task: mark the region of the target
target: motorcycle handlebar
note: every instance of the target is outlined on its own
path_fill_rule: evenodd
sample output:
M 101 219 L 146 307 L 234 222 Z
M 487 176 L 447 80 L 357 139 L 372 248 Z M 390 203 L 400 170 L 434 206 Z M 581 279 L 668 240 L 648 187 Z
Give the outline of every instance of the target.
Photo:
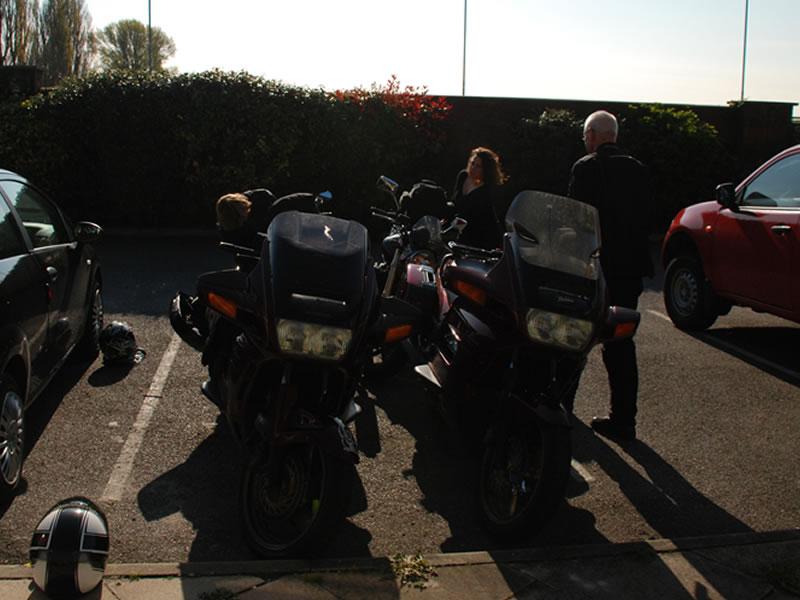
M 389 211 L 375 207 L 371 207 L 371 214 L 376 217 L 393 223 L 408 223 L 408 217 L 402 213 L 398 213 Z
M 498 260 L 502 257 L 503 253 L 501 249 L 492 249 L 492 250 L 466 245 L 451 241 L 447 245 L 454 254 L 461 256 L 472 256 L 489 259 Z
M 248 247 L 235 244 L 228 242 L 221 241 L 219 245 L 220 248 L 231 253 L 257 257 L 260 255 L 259 251 L 253 248 Z

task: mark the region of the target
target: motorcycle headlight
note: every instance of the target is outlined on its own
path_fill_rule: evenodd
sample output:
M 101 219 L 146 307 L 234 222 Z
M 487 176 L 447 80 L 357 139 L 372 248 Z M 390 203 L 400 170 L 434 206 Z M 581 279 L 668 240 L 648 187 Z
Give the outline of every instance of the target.
M 570 350 L 582 350 L 591 340 L 594 328 L 592 322 L 551 312 L 535 309 L 530 309 L 527 314 L 527 329 L 529 337 L 537 342 L 554 345 Z
M 343 358 L 349 347 L 352 337 L 352 330 L 303 322 L 283 319 L 278 322 L 277 334 L 280 349 L 287 354 L 301 355 L 330 360 L 339 360 Z

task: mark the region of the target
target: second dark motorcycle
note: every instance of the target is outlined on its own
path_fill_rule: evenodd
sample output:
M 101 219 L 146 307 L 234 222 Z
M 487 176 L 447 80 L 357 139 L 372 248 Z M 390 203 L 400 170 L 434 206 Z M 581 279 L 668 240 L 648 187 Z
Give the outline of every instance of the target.
M 605 284 L 599 260 L 601 250 L 597 209 L 573 199 L 527 190 L 516 197 L 505 216 L 507 230 L 501 252 L 451 244 L 452 255 L 446 258 L 439 271 L 439 325 L 431 360 L 415 367 L 443 416 L 456 425 L 479 457 L 477 494 L 481 517 L 488 531 L 507 540 L 530 535 L 546 523 L 564 497 L 571 464 L 571 426 L 567 409 L 590 350 L 596 344 L 634 335 L 641 317 L 637 311 L 607 305 Z

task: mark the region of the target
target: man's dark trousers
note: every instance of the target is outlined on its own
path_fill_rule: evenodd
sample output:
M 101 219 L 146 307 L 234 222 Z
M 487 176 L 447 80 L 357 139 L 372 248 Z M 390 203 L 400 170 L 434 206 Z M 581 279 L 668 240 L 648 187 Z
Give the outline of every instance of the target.
M 602 354 L 603 359 L 608 375 L 611 394 L 611 419 L 621 426 L 634 426 L 637 412 L 638 377 L 635 343 L 632 337 L 604 344 Z M 638 300 L 643 290 L 642 278 L 638 277 L 617 277 L 607 279 L 609 298 L 609 305 L 637 309 Z

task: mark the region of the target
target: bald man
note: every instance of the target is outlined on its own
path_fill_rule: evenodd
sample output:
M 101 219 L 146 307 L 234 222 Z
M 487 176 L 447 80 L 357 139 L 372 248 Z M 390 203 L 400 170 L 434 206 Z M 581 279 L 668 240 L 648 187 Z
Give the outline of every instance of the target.
M 653 267 L 647 242 L 650 198 L 647 170 L 638 160 L 621 151 L 617 145 L 618 123 L 614 115 L 606 111 L 597 111 L 588 116 L 584 124 L 584 144 L 588 154 L 572 165 L 568 196 L 595 206 L 599 212 L 602 246 L 600 256 L 601 265 L 607 284 L 610 304 L 636 309 L 643 289 L 643 277 L 653 277 Z M 634 340 L 630 338 L 604 345 L 602 355 L 608 374 L 611 393 L 609 416 L 593 418 L 591 425 L 596 432 L 607 437 L 628 440 L 635 439 L 638 389 L 638 370 Z

